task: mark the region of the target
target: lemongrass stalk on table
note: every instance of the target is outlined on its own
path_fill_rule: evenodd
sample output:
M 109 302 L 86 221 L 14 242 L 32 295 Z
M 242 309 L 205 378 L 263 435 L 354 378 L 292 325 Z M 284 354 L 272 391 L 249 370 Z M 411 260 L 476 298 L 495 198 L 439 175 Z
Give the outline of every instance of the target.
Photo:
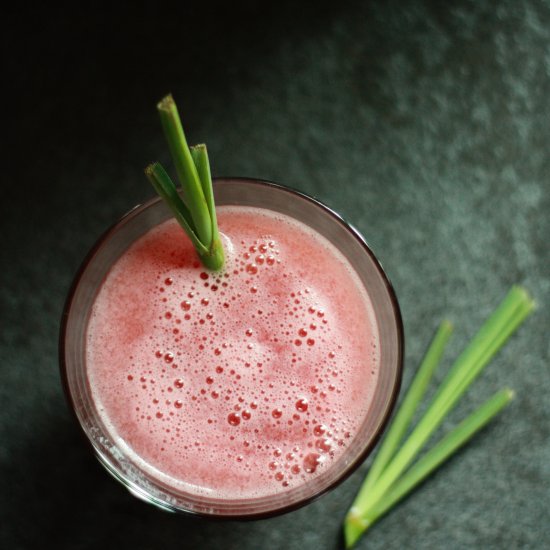
M 483 325 L 466 350 L 460 355 L 440 387 L 427 411 L 399 451 L 378 475 L 376 481 L 370 485 L 370 491 L 360 491 L 345 520 L 345 535 L 350 547 L 367 527 L 369 519 L 378 509 L 389 509 L 386 503 L 388 493 L 444 418 L 494 355 L 533 309 L 535 304 L 524 288 L 514 286 L 495 311 Z
M 453 330 L 452 324 L 448 321 L 443 321 L 439 327 L 409 388 L 394 418 L 370 468 L 366 479 L 356 499 L 360 501 L 363 495 L 367 495 L 394 454 L 405 433 L 409 427 L 418 405 L 424 395 L 430 381 L 440 361 Z
M 515 394 L 509 389 L 504 389 L 497 393 L 464 420 L 431 449 L 397 480 L 390 488 L 383 499 L 367 513 L 362 516 L 360 526 L 346 524 L 345 529 L 346 546 L 350 548 L 364 532 L 401 500 L 405 497 L 468 441 L 508 404 Z

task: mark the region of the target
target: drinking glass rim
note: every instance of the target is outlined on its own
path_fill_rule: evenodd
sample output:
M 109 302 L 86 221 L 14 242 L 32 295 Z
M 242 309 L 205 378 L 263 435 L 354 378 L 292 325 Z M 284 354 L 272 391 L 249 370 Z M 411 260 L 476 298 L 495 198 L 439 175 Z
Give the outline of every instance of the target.
M 63 309 L 60 327 L 59 346 L 60 373 L 63 390 L 70 409 L 79 427 L 79 431 L 93 451 L 95 456 L 110 474 L 120 482 L 135 496 L 165 510 L 213 520 L 254 520 L 275 517 L 296 510 L 313 502 L 345 481 L 368 457 L 380 439 L 388 423 L 398 397 L 402 381 L 404 349 L 404 331 L 401 313 L 395 290 L 380 261 L 374 253 L 363 235 L 350 223 L 334 210 L 316 198 L 294 188 L 265 179 L 239 176 L 235 177 L 226 176 L 222 177 L 212 177 L 215 195 L 217 185 L 222 185 L 226 182 L 240 182 L 272 188 L 295 196 L 312 204 L 323 211 L 346 230 L 360 245 L 370 258 L 382 281 L 388 295 L 396 327 L 397 347 L 396 373 L 392 389 L 380 422 L 373 436 L 353 461 L 346 465 L 342 472 L 330 483 L 312 495 L 286 505 L 262 512 L 240 514 L 212 514 L 198 510 L 184 509 L 158 499 L 119 472 L 100 454 L 89 437 L 76 412 L 76 404 L 69 387 L 65 351 L 67 325 L 73 301 L 81 280 L 89 265 L 99 250 L 121 226 L 163 200 L 159 196 L 153 197 L 135 206 L 122 215 L 103 232 L 90 249 L 74 275 Z

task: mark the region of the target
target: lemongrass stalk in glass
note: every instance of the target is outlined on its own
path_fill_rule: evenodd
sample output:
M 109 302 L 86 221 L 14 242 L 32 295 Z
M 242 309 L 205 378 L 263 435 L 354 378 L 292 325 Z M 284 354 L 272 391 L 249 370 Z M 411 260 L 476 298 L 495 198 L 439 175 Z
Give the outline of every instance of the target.
M 146 175 L 159 195 L 165 200 L 176 218 L 191 240 L 203 264 L 211 270 L 218 271 L 224 266 L 224 254 L 218 228 L 215 208 L 211 174 L 206 146 L 202 144 L 191 147 L 188 146 L 176 105 L 170 94 L 158 103 L 157 108 L 181 186 L 181 197 L 179 197 L 177 189 L 167 173 L 159 163 L 153 163 L 146 168 Z

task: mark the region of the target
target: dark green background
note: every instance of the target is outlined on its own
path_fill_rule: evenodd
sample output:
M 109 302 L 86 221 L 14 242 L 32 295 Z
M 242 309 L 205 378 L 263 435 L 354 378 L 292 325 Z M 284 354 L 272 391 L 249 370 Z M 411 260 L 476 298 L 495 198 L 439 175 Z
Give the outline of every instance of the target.
M 154 106 L 162 95 L 172 90 L 180 106 L 190 142 L 208 142 L 214 175 L 256 176 L 285 183 L 317 197 L 341 213 L 365 235 L 392 279 L 402 307 L 406 336 L 406 386 L 439 320 L 448 316 L 457 327 L 445 368 L 514 282 L 527 286 L 540 306 L 443 424 L 447 430 L 500 387 L 512 386 L 518 397 L 502 415 L 411 497 L 373 528 L 357 548 L 545 548 L 550 544 L 550 312 L 550 5 L 549 1 L 337 2 L 312 8 L 292 2 L 263 5 L 236 0 L 219 5 L 182 2 L 176 12 L 159 6 L 121 11 L 78 3 L 78 14 L 48 7 L 3 13 L 3 150 L 1 215 L 0 330 L 0 548 L 66 548 L 337 549 L 340 543 L 340 524 L 370 463 L 326 497 L 290 515 L 252 523 L 202 522 L 163 513 L 136 500 L 104 473 L 84 444 L 64 402 L 57 368 L 57 336 L 64 298 L 75 270 L 99 234 L 128 208 L 153 194 L 141 171 L 150 160 L 169 161 Z

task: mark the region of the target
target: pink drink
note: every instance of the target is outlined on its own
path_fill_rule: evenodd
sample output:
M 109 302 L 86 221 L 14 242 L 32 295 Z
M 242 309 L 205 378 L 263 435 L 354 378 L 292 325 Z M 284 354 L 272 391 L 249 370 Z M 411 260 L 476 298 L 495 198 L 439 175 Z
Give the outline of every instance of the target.
M 288 511 L 307 503 L 338 484 L 362 462 L 376 443 L 395 403 L 401 378 L 403 337 L 399 308 L 389 281 L 363 238 L 331 210 L 310 197 L 276 184 L 241 178 L 224 178 L 213 181 L 227 258 L 226 270 L 219 275 L 204 272 L 183 231 L 171 220 L 170 212 L 160 199 L 153 199 L 126 214 L 96 242 L 75 278 L 63 312 L 60 343 L 61 376 L 69 403 L 98 460 L 133 494 L 164 509 L 225 518 L 260 518 Z
M 226 267 L 221 274 L 207 273 L 199 264 L 188 238 L 174 220 L 162 223 L 137 240 L 111 268 L 95 300 L 86 334 L 86 366 L 93 402 L 111 440 L 149 477 L 176 491 L 223 500 L 253 499 L 274 495 L 313 481 L 340 459 L 362 425 L 372 403 L 379 372 L 379 333 L 373 305 L 362 283 L 343 255 L 327 240 L 303 224 L 284 215 L 259 208 L 221 206 L 218 215 L 226 253 Z

